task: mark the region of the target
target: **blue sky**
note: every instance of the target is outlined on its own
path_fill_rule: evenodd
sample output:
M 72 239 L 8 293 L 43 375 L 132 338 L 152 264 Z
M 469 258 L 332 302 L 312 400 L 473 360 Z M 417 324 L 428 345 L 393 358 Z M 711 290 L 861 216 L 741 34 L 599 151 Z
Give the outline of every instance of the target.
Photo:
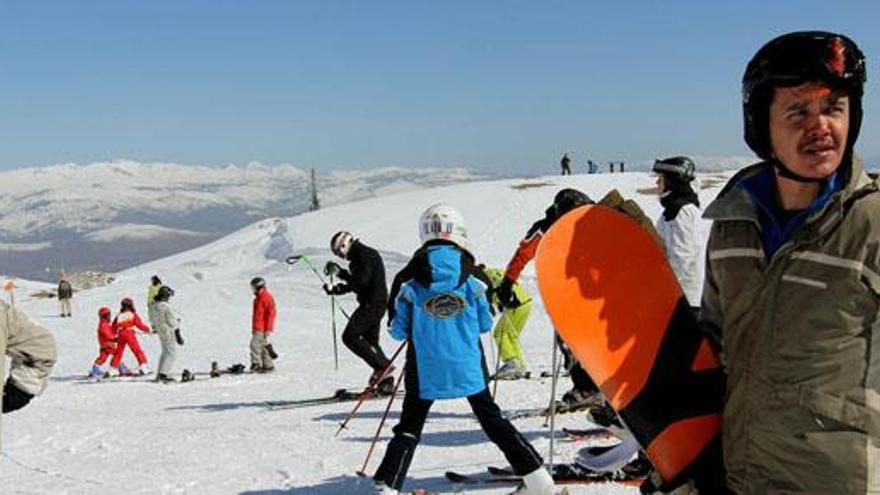
M 268 164 L 289 163 L 325 170 L 386 166 L 463 166 L 497 172 L 556 170 L 561 152 L 573 152 L 576 166 L 593 160 L 643 159 L 672 154 L 750 154 L 741 137 L 740 79 L 749 57 L 776 34 L 799 29 L 823 29 L 844 32 L 856 40 L 868 57 L 868 82 L 859 152 L 880 158 L 880 84 L 876 75 L 880 53 L 880 1 L 759 1 L 717 2 L 695 1 L 592 2 L 582 1 L 290 1 L 92 0 L 85 2 L 15 0 L 0 5 L 0 170 L 65 162 L 85 163 L 116 158 L 211 165 L 260 161 Z

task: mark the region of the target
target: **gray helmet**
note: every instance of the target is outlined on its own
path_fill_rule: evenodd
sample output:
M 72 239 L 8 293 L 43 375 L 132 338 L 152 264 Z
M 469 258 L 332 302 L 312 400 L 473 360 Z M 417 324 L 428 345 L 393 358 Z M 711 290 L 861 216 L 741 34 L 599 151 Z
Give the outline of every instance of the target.
M 662 174 L 675 180 L 686 182 L 692 181 L 695 177 L 695 164 L 691 159 L 685 156 L 676 156 L 673 157 L 655 160 L 654 164 L 652 168 L 653 172 Z

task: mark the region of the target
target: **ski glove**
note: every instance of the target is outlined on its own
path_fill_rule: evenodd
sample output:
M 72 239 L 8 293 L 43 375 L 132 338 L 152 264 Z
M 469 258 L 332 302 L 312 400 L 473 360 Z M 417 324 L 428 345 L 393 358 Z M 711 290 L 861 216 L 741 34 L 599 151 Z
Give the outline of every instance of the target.
M 345 285 L 339 284 L 332 286 L 328 284 L 324 284 L 323 287 L 324 290 L 327 295 L 341 295 L 347 292 Z
M 333 261 L 328 261 L 325 265 L 324 270 L 324 274 L 328 276 L 335 276 L 339 274 L 343 270 L 341 266 L 337 263 Z
M 275 350 L 273 344 L 271 343 L 267 343 L 269 344 L 266 344 L 265 348 L 270 357 L 274 360 L 274 359 L 278 359 L 279 356 Z
M 2 413 L 8 413 L 19 409 L 27 405 L 34 396 L 31 394 L 22 390 L 14 384 L 11 380 L 7 380 L 3 390 Z
M 515 308 L 521 305 L 512 289 L 512 283 L 509 279 L 505 277 L 497 289 L 497 293 L 499 304 L 502 308 Z
M 174 333 L 175 339 L 178 344 L 178 345 L 183 346 L 184 344 L 184 340 L 182 336 L 181 332 L 179 328 L 175 328 Z

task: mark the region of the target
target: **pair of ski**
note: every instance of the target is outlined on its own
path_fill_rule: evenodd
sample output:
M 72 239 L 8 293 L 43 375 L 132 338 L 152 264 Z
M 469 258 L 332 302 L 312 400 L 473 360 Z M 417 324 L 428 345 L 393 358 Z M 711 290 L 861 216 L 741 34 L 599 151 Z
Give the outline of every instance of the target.
M 606 483 L 615 483 L 629 485 L 639 485 L 644 479 L 644 475 L 633 475 L 621 470 L 613 472 L 597 472 L 576 464 L 558 464 L 553 466 L 553 476 L 555 483 L 560 485 Z M 522 477 L 515 474 L 511 469 L 489 466 L 486 473 L 470 474 L 464 474 L 453 471 L 446 471 L 445 476 L 450 482 L 470 485 L 493 484 L 518 484 L 522 482 Z
M 286 409 L 292 409 L 338 403 L 351 402 L 361 400 L 363 394 L 368 393 L 363 390 L 359 390 L 344 388 L 336 390 L 331 396 L 293 400 L 275 400 L 265 401 L 265 403 L 271 410 Z M 388 397 L 391 394 L 380 390 L 376 390 L 363 399 L 366 400 L 374 400 Z M 398 392 L 395 394 L 398 398 L 403 396 L 403 392 Z
M 570 405 L 557 401 L 554 412 L 548 407 L 542 407 L 538 408 L 514 410 L 504 413 L 504 416 L 509 420 L 538 417 L 546 417 L 550 416 L 552 412 L 557 415 L 583 411 L 587 410 L 601 403 L 601 398 L 597 396 L 596 400 L 591 400 L 580 404 Z

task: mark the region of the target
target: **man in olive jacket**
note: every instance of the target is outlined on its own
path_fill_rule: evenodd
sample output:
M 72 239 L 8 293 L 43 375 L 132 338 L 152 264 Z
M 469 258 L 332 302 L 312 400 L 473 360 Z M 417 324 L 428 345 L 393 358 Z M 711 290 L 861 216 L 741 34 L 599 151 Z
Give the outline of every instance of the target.
M 842 35 L 822 32 L 801 32 L 784 35 L 763 46 L 749 64 L 742 82 L 746 142 L 765 161 L 747 168 L 735 175 L 703 215 L 714 221 L 707 247 L 707 266 L 700 321 L 720 347 L 728 379 L 722 442 L 728 487 L 738 494 L 855 494 L 880 493 L 880 231 L 880 195 L 877 182 L 868 178 L 853 151 L 862 118 L 861 100 L 865 78 L 864 57 L 854 42 Z
M 0 376 L 6 380 L 3 389 L 2 412 L 5 414 L 24 407 L 36 395 L 40 394 L 46 386 L 46 381 L 56 360 L 56 348 L 54 338 L 47 330 L 33 323 L 20 311 L 0 300 Z M 7 378 L 5 370 L 6 356 L 11 358 L 10 374 Z

